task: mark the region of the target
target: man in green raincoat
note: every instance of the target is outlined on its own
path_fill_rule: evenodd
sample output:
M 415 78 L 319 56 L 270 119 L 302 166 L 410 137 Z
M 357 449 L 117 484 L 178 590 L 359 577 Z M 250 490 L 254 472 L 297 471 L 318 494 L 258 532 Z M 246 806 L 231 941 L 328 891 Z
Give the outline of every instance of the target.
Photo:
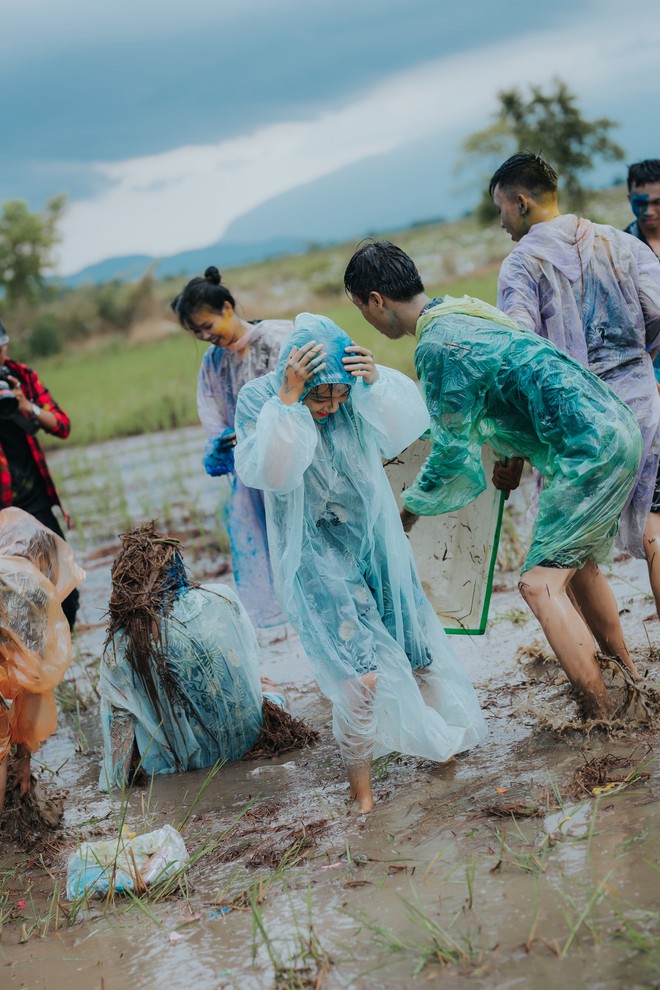
M 624 640 L 614 595 L 597 565 L 610 559 L 619 517 L 635 481 L 642 452 L 641 432 L 632 413 L 603 382 L 549 342 L 524 329 L 494 307 L 470 297 L 429 299 L 412 259 L 390 242 L 369 242 L 358 248 L 345 272 L 345 289 L 368 323 L 392 340 L 417 334 L 415 363 L 431 418 L 431 452 L 414 484 L 404 494 L 403 524 L 410 526 L 417 515 L 432 515 L 457 510 L 475 499 L 486 487 L 480 449 L 484 442 L 506 457 L 523 456 L 546 478 L 531 543 L 518 587 L 540 624 L 590 717 L 608 717 L 613 708 L 597 662 L 594 637 L 605 652 L 618 657 L 634 677 L 639 677 Z M 497 487 L 509 488 L 507 468 L 498 467 L 493 480 Z M 568 593 L 569 587 L 581 610 L 576 609 Z

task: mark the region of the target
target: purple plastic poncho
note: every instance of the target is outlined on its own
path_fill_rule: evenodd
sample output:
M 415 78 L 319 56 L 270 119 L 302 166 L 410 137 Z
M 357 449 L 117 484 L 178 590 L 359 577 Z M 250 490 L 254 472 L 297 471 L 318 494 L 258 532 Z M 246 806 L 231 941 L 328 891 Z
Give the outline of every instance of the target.
M 634 412 L 642 433 L 644 448 L 637 482 L 622 516 L 617 542 L 620 547 L 637 557 L 644 558 L 642 535 L 651 506 L 660 453 L 660 404 L 650 352 L 660 347 L 660 266 L 651 249 L 622 231 L 568 214 L 534 225 L 502 263 L 498 286 L 498 306 L 510 317 L 549 340 L 604 380 Z
M 213 440 L 234 427 L 237 396 L 243 385 L 276 369 L 282 341 L 293 330 L 293 323 L 285 320 L 264 320 L 252 326 L 234 348 L 209 347 L 204 356 L 199 373 L 197 399 L 199 418 L 209 438 Z M 230 541 L 233 573 L 239 596 L 255 626 L 262 629 L 272 629 L 285 621 L 273 591 L 266 528 L 263 492 L 246 487 L 233 472 L 227 475 L 232 490 L 226 504 L 226 525 Z

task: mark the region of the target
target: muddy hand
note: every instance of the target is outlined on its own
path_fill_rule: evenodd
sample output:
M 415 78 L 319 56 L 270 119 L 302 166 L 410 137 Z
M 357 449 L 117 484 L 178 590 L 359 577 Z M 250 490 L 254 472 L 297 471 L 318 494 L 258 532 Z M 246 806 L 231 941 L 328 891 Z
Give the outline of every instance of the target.
M 342 358 L 342 362 L 346 371 L 350 373 L 354 376 L 363 379 L 366 384 L 374 384 L 378 379 L 378 373 L 377 368 L 370 350 L 352 341 L 350 345 L 345 348 L 345 352 L 346 356 Z
M 325 367 L 325 359 L 328 355 L 323 349 L 323 345 L 314 341 L 310 341 L 301 348 L 292 348 L 286 362 L 282 382 L 279 393 L 280 400 L 286 405 L 292 405 L 298 402 L 308 386 L 308 380 Z
M 416 521 L 418 520 L 419 516 L 411 512 L 405 508 L 402 508 L 400 512 L 400 517 L 404 532 L 409 533 Z
M 524 462 L 523 458 L 515 457 L 510 459 L 506 465 L 499 462 L 495 462 L 492 479 L 493 485 L 499 490 L 506 492 L 506 498 L 508 499 L 510 492 L 518 487 L 520 483 Z

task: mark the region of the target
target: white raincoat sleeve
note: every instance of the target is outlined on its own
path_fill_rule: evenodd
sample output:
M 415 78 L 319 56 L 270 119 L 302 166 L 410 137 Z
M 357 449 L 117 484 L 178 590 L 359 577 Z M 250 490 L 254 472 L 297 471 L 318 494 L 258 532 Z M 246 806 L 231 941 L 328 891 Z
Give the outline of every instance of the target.
M 513 320 L 543 336 L 538 287 L 536 279 L 528 269 L 523 258 L 519 254 L 513 253 L 503 260 L 498 280 L 498 296 L 497 307 Z
M 368 385 L 360 378 L 352 388 L 351 393 L 352 405 L 357 414 L 369 424 L 375 432 L 381 453 L 385 458 L 394 457 L 420 437 L 429 428 L 430 418 L 424 401 L 415 382 L 403 374 L 393 369 L 377 366 L 379 377 L 375 383 Z
M 237 445 L 234 449 L 236 471 L 242 482 L 249 487 L 281 494 L 288 494 L 300 486 L 305 472 L 312 462 L 318 439 L 314 421 L 307 407 L 299 403 L 289 406 L 283 404 L 277 395 L 267 393 L 263 379 L 247 383 L 239 394 L 236 415 Z

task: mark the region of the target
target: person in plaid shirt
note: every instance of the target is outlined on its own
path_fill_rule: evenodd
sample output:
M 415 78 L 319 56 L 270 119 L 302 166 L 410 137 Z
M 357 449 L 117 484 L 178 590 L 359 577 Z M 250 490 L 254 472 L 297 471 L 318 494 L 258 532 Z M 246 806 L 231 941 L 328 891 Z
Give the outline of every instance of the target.
M 6 355 L 9 339 L 4 326 L 0 321 L 0 363 L 6 370 L 2 377 L 8 382 L 10 389 L 6 391 L 4 402 L 0 397 L 0 508 L 15 506 L 28 512 L 60 537 L 65 536 L 52 510 L 52 506 L 59 505 L 68 524 L 69 520 L 63 509 L 42 449 L 35 435 L 39 428 L 64 440 L 70 433 L 70 420 L 66 413 L 59 407 L 34 370 L 27 365 L 8 359 Z M 78 590 L 74 590 L 61 605 L 72 630 L 79 604 Z M 17 399 L 18 405 L 14 412 L 8 415 L 5 409 L 11 402 L 10 392 Z

